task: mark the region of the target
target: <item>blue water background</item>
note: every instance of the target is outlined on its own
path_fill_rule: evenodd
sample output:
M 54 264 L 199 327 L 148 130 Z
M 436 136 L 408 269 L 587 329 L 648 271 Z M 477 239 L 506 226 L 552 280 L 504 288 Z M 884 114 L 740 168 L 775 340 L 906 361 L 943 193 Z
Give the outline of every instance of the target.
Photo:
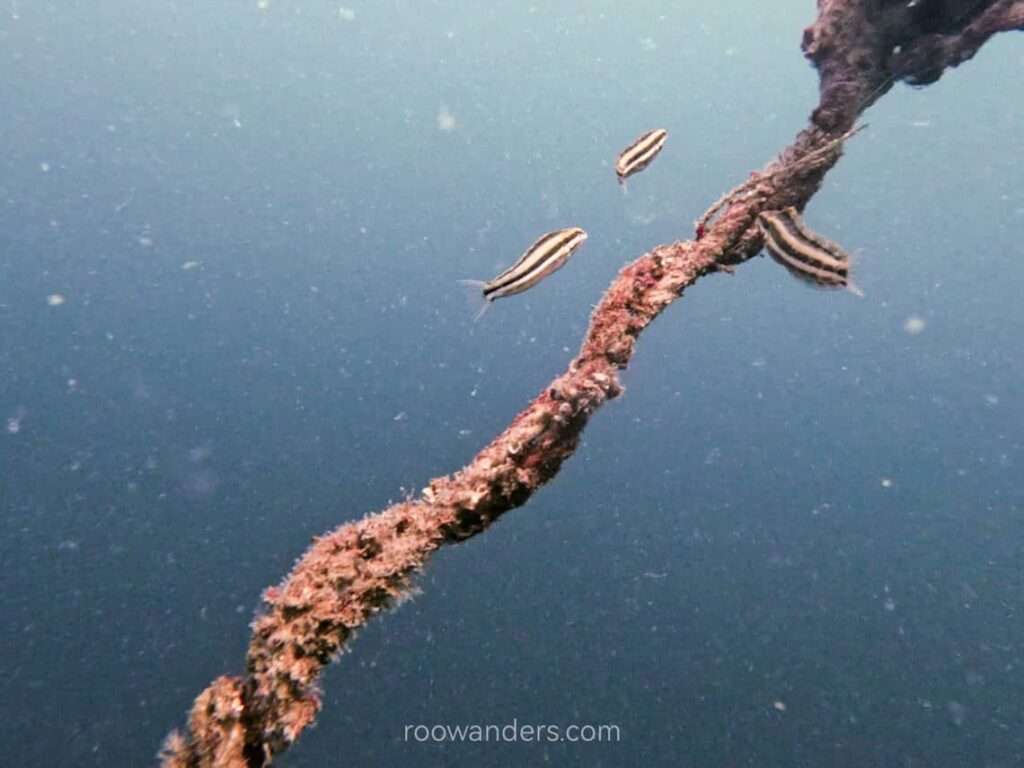
M 0 606 L 0 747 L 9 766 L 144 766 L 210 679 L 240 670 L 260 589 L 279 580 L 314 535 L 373 511 L 462 465 L 565 365 L 577 347 L 592 307 L 619 267 L 656 244 L 690 236 L 694 219 L 720 194 L 773 157 L 803 125 L 816 97 L 816 77 L 797 49 L 814 3 L 417 2 L 1 0 L 0 5 Z M 863 298 L 808 289 L 765 258 L 701 281 L 643 335 L 621 399 L 601 410 L 556 481 L 481 537 L 435 557 L 414 600 L 370 626 L 326 677 L 323 716 L 280 765 L 841 766 L 1011 766 L 1024 764 L 1021 589 L 1024 273 L 1022 36 L 1004 35 L 932 88 L 898 87 L 878 104 L 807 212 L 808 223 L 852 251 Z M 456 280 L 491 277 L 545 229 L 582 225 L 591 238 L 565 269 L 526 295 L 497 303 L 478 324 Z M 402 738 L 408 725 L 616 724 L 618 743 L 421 744 Z M 671 131 L 665 152 L 622 193 L 610 168 L 618 149 L 656 125 Z

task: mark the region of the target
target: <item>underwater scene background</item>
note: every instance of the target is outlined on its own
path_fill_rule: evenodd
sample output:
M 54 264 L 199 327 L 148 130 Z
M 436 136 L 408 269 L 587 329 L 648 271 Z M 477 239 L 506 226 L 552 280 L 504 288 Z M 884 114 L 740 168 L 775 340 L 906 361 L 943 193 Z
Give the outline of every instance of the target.
M 815 102 L 817 77 L 798 49 L 815 3 L 686 2 L 570 3 L 262 0 L 165 3 L 0 1 L 0 462 L 0 576 L 2 587 L 0 744 L 6 765 L 147 766 L 200 690 L 218 674 L 239 673 L 261 589 L 279 580 L 313 536 L 419 490 L 429 478 L 458 469 L 572 358 L 599 295 L 623 265 L 656 244 L 692 236 L 692 220 L 791 141 Z M 326 676 L 320 723 L 277 763 L 286 766 L 378 765 L 1009 766 L 1024 764 L 1021 588 L 1024 275 L 1021 38 L 994 37 L 975 59 L 923 90 L 897 86 L 879 102 L 804 216 L 851 252 L 862 297 L 808 289 L 767 258 L 700 282 L 645 333 L 619 399 L 598 415 L 556 481 L 481 537 L 440 553 L 419 580 L 422 594 L 369 626 Z M 512 262 L 541 231 L 581 225 L 590 238 L 564 269 L 526 293 L 497 302 L 478 323 L 457 280 L 490 277 Z M 616 738 L 597 742 L 417 740 L 409 726 L 614 725 Z M 612 170 L 617 151 L 654 126 L 670 131 L 660 157 L 621 189 Z

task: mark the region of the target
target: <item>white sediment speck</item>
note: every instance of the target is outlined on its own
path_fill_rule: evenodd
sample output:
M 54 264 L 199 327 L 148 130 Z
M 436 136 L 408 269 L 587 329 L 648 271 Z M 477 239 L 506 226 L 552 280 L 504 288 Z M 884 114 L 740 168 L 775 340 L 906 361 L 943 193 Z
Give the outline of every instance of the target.
M 774 709 L 780 712 L 786 712 L 786 706 L 784 702 L 780 700 L 776 700 L 773 704 Z
M 46 300 L 48 305 L 52 307 L 61 306 L 66 302 L 66 298 L 62 294 L 58 293 L 54 293 L 47 296 Z
M 341 20 L 350 22 L 355 20 L 356 14 L 354 10 L 349 8 L 343 7 L 339 7 L 338 11 L 338 15 Z
M 989 393 L 990 394 L 986 394 L 984 399 L 989 406 L 995 406 L 999 404 L 999 398 L 997 395 Z
M 953 724 L 958 727 L 963 725 L 966 719 L 967 710 L 965 706 L 957 701 L 952 700 L 947 703 L 947 711 Z
M 190 260 L 185 262 L 181 265 L 181 269 L 186 271 L 195 269 L 200 266 L 201 262 L 194 260 Z
M 891 478 L 887 477 L 882 477 L 880 481 L 880 486 L 887 489 L 894 487 L 894 482 Z
M 397 414 L 393 417 L 393 421 L 400 422 L 398 421 L 403 421 L 407 419 L 407 413 L 403 411 Z
M 193 463 L 201 463 L 208 459 L 212 454 L 212 447 L 209 443 L 205 443 L 189 449 L 188 454 L 189 461 Z
M 924 331 L 927 324 L 924 318 L 918 315 L 910 315 L 904 320 L 903 329 L 908 335 L 917 335 Z
M 442 104 L 439 109 L 437 117 L 437 123 L 439 130 L 446 132 L 451 132 L 457 127 L 456 119 L 447 106 Z

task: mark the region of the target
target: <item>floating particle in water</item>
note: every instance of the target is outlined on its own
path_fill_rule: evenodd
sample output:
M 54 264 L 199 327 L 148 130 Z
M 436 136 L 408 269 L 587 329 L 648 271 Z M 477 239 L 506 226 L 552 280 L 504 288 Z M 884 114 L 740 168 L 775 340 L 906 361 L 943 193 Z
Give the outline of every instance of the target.
M 785 712 L 787 708 L 784 702 L 780 700 L 776 700 L 772 705 L 774 709 L 780 712 Z
M 947 705 L 947 711 L 953 724 L 959 727 L 963 725 L 965 721 L 967 711 L 964 705 L 956 701 L 950 700 Z
M 187 271 L 193 270 L 197 268 L 201 265 L 201 262 L 194 260 L 190 260 L 185 262 L 181 265 L 181 269 Z
M 398 422 L 406 420 L 408 417 L 406 412 L 402 411 L 393 416 L 393 421 Z
M 356 15 L 355 10 L 344 7 L 339 7 L 338 11 L 338 15 L 341 20 L 345 21 L 350 22 L 355 20 Z
M 206 499 L 216 492 L 220 484 L 219 476 L 212 469 L 201 469 L 189 473 L 182 482 L 180 489 L 185 497 L 194 500 Z
M 258 0 L 257 4 L 258 10 L 267 10 L 270 5 L 270 0 Z
M 47 162 L 41 162 L 39 166 L 42 173 L 48 173 L 51 169 L 51 165 Z
M 880 480 L 880 486 L 887 489 L 895 486 L 894 480 L 888 477 L 882 477 Z
M 985 682 L 985 676 L 975 671 L 970 670 L 965 673 L 965 680 L 968 686 L 982 686 Z
M 48 305 L 52 307 L 61 306 L 66 302 L 66 298 L 62 294 L 54 293 L 47 296 L 46 300 Z
M 440 131 L 449 132 L 455 130 L 457 124 L 454 115 L 452 114 L 447 106 L 442 104 L 439 109 L 437 117 L 437 124 Z
M 189 449 L 188 454 L 189 461 L 193 463 L 201 463 L 207 460 L 213 454 L 212 445 L 208 442 Z
M 648 51 L 655 51 L 658 47 L 655 41 L 650 37 L 645 37 L 640 40 L 640 44 L 643 50 Z
M 885 611 L 890 612 L 895 611 L 896 607 L 896 603 L 892 597 L 886 597 L 883 604 Z
M 229 102 L 224 103 L 220 110 L 220 115 L 225 118 L 229 119 L 236 128 L 241 128 L 242 124 L 240 117 L 241 108 L 237 103 L 229 101 Z
M 630 222 L 638 226 L 647 226 L 654 222 L 658 217 L 657 213 L 653 211 L 648 211 L 644 212 L 636 212 L 629 214 Z
M 904 320 L 903 329 L 908 335 L 917 335 L 924 331 L 927 324 L 924 318 L 923 318 L 918 315 L 911 315 Z
M 11 416 L 9 416 L 6 422 L 6 431 L 10 434 L 18 434 L 22 428 L 22 422 L 28 412 L 25 407 L 19 405 Z
M 147 234 L 142 234 L 137 239 L 138 244 L 142 247 L 147 248 L 152 246 L 154 242 L 152 237 Z
M 999 398 L 997 395 L 989 393 L 990 394 L 986 394 L 984 398 L 986 403 L 990 406 L 995 406 L 999 404 Z

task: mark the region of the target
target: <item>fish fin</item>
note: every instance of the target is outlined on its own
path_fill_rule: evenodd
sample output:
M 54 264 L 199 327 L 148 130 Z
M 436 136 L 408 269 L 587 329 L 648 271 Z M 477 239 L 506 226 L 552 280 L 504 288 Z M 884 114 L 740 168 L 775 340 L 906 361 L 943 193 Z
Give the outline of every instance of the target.
M 478 322 L 483 316 L 486 312 L 492 302 L 489 300 L 485 299 L 483 304 L 477 313 L 474 317 L 474 322 Z
M 467 297 L 471 306 L 475 310 L 474 323 L 480 320 L 492 302 L 493 301 L 484 295 L 483 291 L 488 284 L 484 281 L 469 279 L 463 279 L 458 281 L 460 285 L 467 289 Z
M 860 260 L 863 250 L 858 248 L 854 253 L 849 255 L 848 262 L 848 277 L 846 287 L 849 292 L 860 298 L 864 298 L 865 294 L 855 282 L 850 277 L 853 273 L 855 267 Z

